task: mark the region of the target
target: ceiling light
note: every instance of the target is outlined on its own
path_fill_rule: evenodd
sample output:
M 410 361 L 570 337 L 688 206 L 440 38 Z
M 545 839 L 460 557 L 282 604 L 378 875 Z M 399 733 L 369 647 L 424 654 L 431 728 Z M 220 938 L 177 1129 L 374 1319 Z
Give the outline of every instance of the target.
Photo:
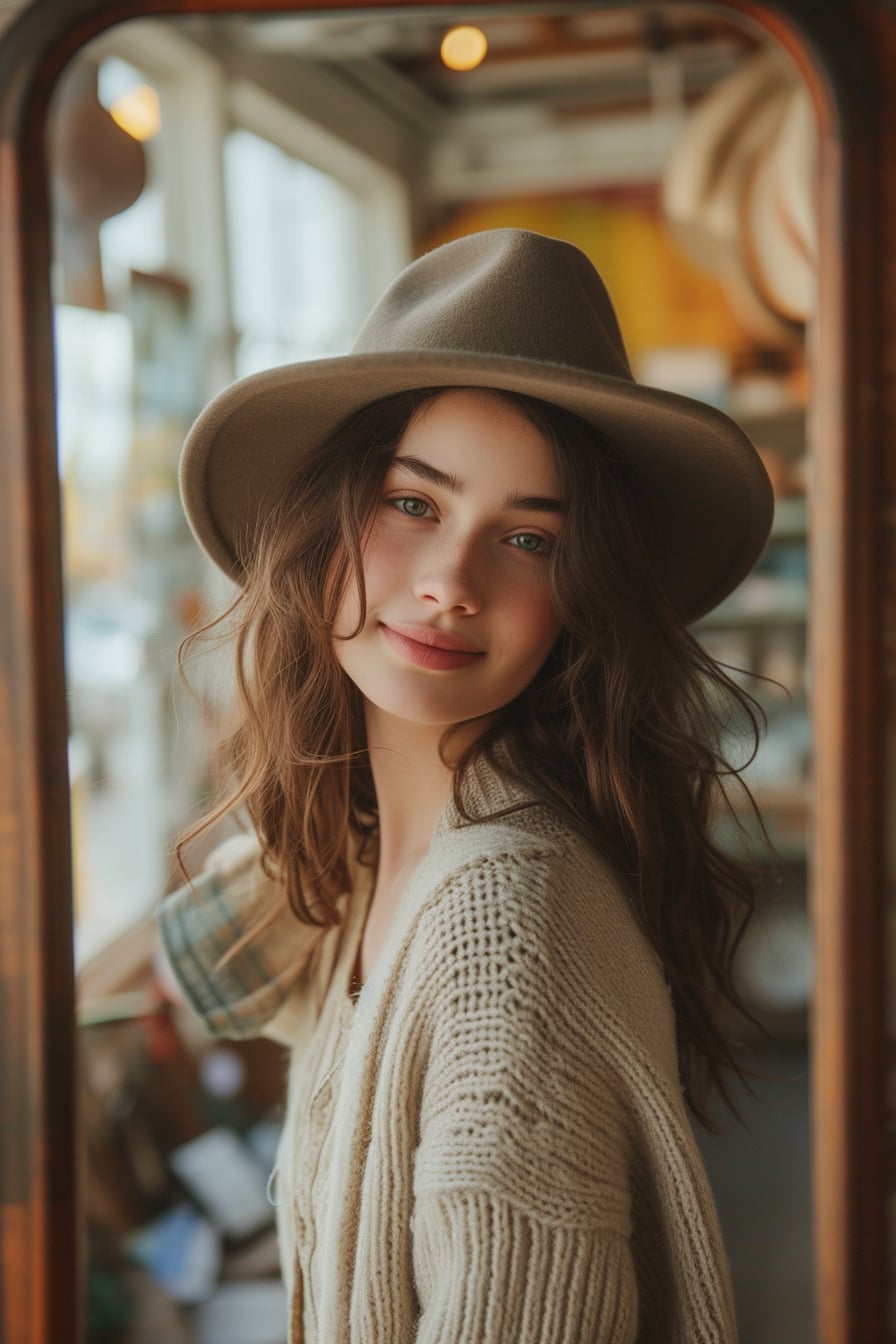
M 441 58 L 445 66 L 455 71 L 465 71 L 477 67 L 485 57 L 488 46 L 487 39 L 481 29 L 471 26 L 459 26 L 449 30 L 443 38 L 440 49 Z
M 157 134 L 161 125 L 160 101 L 157 91 L 149 85 L 139 84 L 133 86 L 114 100 L 108 109 L 113 121 L 136 140 L 145 142 Z

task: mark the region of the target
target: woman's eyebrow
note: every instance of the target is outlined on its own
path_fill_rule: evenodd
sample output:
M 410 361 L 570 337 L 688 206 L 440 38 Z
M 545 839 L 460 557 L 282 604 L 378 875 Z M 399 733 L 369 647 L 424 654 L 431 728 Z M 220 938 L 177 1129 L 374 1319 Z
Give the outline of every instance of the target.
M 454 494 L 462 494 L 465 488 L 464 482 L 454 474 L 445 472 L 424 460 L 408 455 L 394 457 L 391 464 L 399 469 L 406 470 L 420 478 L 447 490 Z
M 409 472 L 417 477 L 457 495 L 462 494 L 465 489 L 465 483 L 453 473 L 448 473 L 421 459 L 408 455 L 392 458 L 392 466 Z M 562 501 L 556 498 L 510 493 L 503 502 L 503 508 L 553 513 L 565 515 L 566 507 Z
M 508 510 L 515 509 L 523 511 L 532 511 L 565 515 L 567 510 L 565 505 L 561 500 L 550 497 L 528 496 L 513 493 L 507 496 L 503 502 L 503 508 Z

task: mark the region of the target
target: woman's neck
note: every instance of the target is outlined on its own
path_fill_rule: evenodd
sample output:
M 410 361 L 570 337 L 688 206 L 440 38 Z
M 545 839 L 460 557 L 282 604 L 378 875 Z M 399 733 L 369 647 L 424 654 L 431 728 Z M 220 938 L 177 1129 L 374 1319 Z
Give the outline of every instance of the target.
M 368 705 L 366 716 L 367 739 L 373 784 L 376 793 L 379 828 L 377 887 L 388 884 L 422 859 L 429 847 L 435 827 L 452 794 L 454 769 L 440 760 L 438 746 L 445 725 L 419 725 L 384 714 L 374 706 Z M 452 761 L 483 731 L 485 724 L 478 723 L 451 740 Z

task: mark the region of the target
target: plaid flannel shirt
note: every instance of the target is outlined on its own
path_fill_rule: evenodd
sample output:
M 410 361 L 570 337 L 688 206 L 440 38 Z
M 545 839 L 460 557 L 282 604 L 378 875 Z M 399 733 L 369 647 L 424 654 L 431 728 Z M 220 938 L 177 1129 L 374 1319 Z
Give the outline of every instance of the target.
M 322 951 L 341 926 L 326 929 L 301 923 L 289 908 L 283 885 L 266 876 L 260 864 L 261 848 L 256 836 L 240 834 L 230 837 L 212 851 L 198 877 L 163 898 L 156 913 L 166 955 L 185 997 L 209 1035 L 237 1039 L 267 1034 L 283 1040 L 290 1037 L 277 1023 L 293 994 L 321 969 L 321 958 L 311 954 Z

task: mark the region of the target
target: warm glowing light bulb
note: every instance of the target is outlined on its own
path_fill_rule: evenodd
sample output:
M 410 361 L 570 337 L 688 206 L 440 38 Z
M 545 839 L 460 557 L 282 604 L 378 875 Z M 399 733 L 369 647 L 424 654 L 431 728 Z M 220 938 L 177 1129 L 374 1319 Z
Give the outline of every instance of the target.
M 442 40 L 440 51 L 442 62 L 450 69 L 460 71 L 470 70 L 478 66 L 485 57 L 488 45 L 485 35 L 480 29 L 473 26 L 458 26 L 448 31 Z
M 159 131 L 161 124 L 160 102 L 157 91 L 149 85 L 139 84 L 133 86 L 113 101 L 109 109 L 109 114 L 118 125 L 136 140 L 143 141 L 149 140 Z

